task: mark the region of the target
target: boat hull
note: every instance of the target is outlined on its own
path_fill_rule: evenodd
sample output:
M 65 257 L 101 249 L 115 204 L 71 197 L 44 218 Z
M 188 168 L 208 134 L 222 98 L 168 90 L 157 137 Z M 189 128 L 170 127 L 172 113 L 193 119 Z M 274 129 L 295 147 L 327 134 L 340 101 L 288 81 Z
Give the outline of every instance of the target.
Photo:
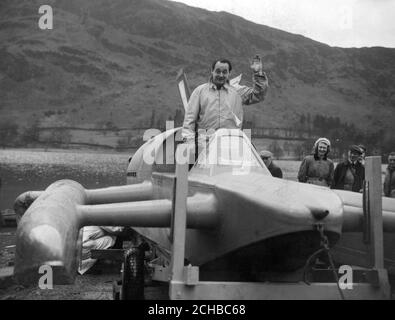
M 199 266 L 203 272 L 205 268 L 212 269 L 225 264 L 229 267 L 226 261 L 230 261 L 232 265 L 242 268 L 249 266 L 260 270 L 283 271 L 294 270 L 303 266 L 309 256 L 320 248 L 320 235 L 316 228 L 318 224 L 322 224 L 330 238 L 331 244 L 335 244 L 341 234 L 342 222 L 342 204 L 340 199 L 336 194 L 325 188 L 283 180 L 255 173 L 230 179 L 225 175 L 221 175 L 209 177 L 192 173 L 189 177 L 189 196 L 199 192 L 208 192 L 214 195 L 220 220 L 215 229 L 186 229 L 185 258 L 193 265 Z M 136 228 L 138 232 L 164 249 L 171 250 L 170 228 Z M 171 179 L 165 175 L 157 174 L 154 178 L 153 185 L 161 185 L 160 191 L 172 190 L 166 186 L 171 184 Z M 320 209 L 326 210 L 330 213 L 321 220 L 315 218 L 312 213 Z M 158 198 L 171 197 L 171 193 L 166 194 L 158 193 Z

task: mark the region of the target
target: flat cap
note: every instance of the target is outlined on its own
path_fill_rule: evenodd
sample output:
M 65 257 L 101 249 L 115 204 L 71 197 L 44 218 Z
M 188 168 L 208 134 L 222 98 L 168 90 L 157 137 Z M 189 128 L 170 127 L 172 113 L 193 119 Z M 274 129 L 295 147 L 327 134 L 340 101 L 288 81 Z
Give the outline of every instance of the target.
M 317 146 L 320 142 L 321 144 L 321 142 L 326 144 L 326 145 L 330 147 L 331 145 L 330 141 L 326 138 L 323 137 L 319 138 L 315 141 L 314 146 Z
M 260 153 L 260 156 L 263 157 L 268 157 L 266 158 L 270 157 L 273 157 L 273 155 L 270 151 L 266 150 L 262 150 Z
M 363 154 L 363 150 L 357 145 L 351 145 L 349 148 L 349 150 L 353 153 L 359 154 L 361 155 Z

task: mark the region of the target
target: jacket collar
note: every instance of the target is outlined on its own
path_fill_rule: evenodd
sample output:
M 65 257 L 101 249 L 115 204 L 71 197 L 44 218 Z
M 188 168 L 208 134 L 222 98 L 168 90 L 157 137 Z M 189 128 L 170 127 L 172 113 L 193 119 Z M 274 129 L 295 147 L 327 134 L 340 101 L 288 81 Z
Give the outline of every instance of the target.
M 353 164 L 351 160 L 349 158 L 348 160 L 347 158 L 346 163 L 348 166 L 352 166 Z M 359 166 L 362 164 L 358 161 L 355 161 L 354 164 L 354 166 Z
M 316 160 L 320 160 L 320 159 L 317 153 L 314 153 L 313 155 L 315 160 L 318 161 Z M 322 160 L 327 160 L 327 155 L 326 153 Z
M 214 90 L 218 90 L 216 85 L 212 82 L 212 77 L 210 76 L 209 80 L 208 84 L 209 82 L 209 88 Z M 227 81 L 220 89 L 220 90 L 223 89 L 227 91 L 229 90 L 230 86 L 229 80 L 227 80 Z

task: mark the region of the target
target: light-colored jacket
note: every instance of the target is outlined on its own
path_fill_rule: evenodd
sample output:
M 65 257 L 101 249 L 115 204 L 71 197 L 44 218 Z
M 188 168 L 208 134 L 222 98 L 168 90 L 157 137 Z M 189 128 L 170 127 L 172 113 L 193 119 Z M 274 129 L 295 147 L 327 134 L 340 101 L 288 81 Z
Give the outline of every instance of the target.
M 193 92 L 188 103 L 183 125 L 182 136 L 188 139 L 193 138 L 197 130 L 216 130 L 220 128 L 237 129 L 241 129 L 243 118 L 243 112 L 242 105 L 247 105 L 256 103 L 263 100 L 267 94 L 268 83 L 266 75 L 263 73 L 254 73 L 253 78 L 253 87 L 239 86 L 237 89 L 229 84 L 225 84 L 219 91 L 214 84 L 210 81 L 197 87 Z
M 309 155 L 304 158 L 300 166 L 298 174 L 298 180 L 299 182 L 315 184 L 315 185 L 328 186 L 330 187 L 332 185 L 334 172 L 334 166 L 333 161 L 327 158 L 321 160 L 313 155 Z

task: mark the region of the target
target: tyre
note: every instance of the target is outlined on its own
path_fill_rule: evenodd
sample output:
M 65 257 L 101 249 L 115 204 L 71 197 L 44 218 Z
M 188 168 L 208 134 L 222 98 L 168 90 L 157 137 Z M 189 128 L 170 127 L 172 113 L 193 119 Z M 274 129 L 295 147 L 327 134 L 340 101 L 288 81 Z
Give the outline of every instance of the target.
M 121 298 L 121 292 L 122 282 L 121 280 L 117 280 L 113 282 L 113 300 L 120 300 Z
M 137 247 L 133 247 L 125 251 L 124 256 L 123 270 L 122 277 L 122 281 L 121 300 L 144 300 L 144 259 L 145 255 L 144 248 L 141 246 Z

